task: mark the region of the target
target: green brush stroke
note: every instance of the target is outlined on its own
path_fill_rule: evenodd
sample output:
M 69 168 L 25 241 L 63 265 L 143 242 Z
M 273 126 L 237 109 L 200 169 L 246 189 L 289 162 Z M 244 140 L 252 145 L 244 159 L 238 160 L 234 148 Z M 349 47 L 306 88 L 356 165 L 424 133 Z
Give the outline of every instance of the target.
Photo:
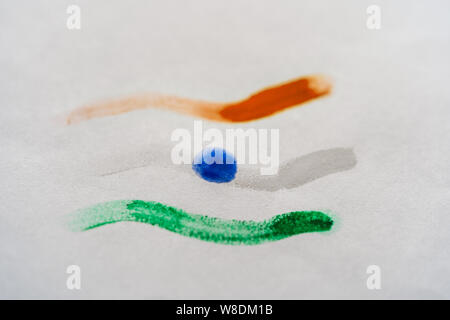
M 96 228 L 107 224 L 125 221 L 142 222 L 163 228 L 181 235 L 217 243 L 234 245 L 238 244 L 251 245 L 259 244 L 268 241 L 275 241 L 302 233 L 328 231 L 333 226 L 333 220 L 324 213 L 316 211 L 303 211 L 291 212 L 275 216 L 271 219 L 259 222 L 251 221 L 228 220 L 195 214 L 189 214 L 182 210 L 156 202 L 148 202 L 137 200 L 123 200 L 98 204 L 78 211 L 72 215 L 69 225 L 73 231 L 83 231 Z

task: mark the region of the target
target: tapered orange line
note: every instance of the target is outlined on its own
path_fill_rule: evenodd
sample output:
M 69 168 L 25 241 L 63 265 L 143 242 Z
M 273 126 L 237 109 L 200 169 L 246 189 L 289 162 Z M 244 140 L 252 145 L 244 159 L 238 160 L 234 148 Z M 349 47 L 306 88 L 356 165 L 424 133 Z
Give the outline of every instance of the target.
M 147 94 L 93 105 L 80 108 L 71 112 L 67 119 L 67 124 L 73 124 L 85 120 L 107 116 L 116 115 L 137 110 L 157 107 L 191 115 L 210 120 L 226 122 L 243 122 L 250 121 L 266 117 L 293 106 L 299 105 L 327 94 L 331 91 L 331 83 L 325 77 L 318 75 L 311 75 L 280 84 L 272 87 L 266 88 L 241 101 L 228 103 L 223 103 L 209 102 L 167 95 L 157 94 Z

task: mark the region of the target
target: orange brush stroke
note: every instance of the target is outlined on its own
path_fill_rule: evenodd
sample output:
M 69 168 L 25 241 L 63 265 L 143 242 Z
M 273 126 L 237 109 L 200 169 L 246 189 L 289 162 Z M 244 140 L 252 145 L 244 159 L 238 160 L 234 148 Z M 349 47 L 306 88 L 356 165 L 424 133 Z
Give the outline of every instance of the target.
M 209 102 L 167 95 L 155 94 L 148 94 L 94 105 L 81 108 L 73 111 L 67 118 L 67 123 L 71 124 L 94 118 L 115 115 L 141 109 L 145 109 L 155 107 L 163 108 L 199 117 L 210 120 L 228 122 L 243 122 L 250 121 L 266 117 L 293 106 L 299 105 L 327 94 L 331 91 L 331 84 L 325 77 L 317 75 L 304 77 L 271 87 L 262 90 L 241 101 L 229 103 L 221 103 Z

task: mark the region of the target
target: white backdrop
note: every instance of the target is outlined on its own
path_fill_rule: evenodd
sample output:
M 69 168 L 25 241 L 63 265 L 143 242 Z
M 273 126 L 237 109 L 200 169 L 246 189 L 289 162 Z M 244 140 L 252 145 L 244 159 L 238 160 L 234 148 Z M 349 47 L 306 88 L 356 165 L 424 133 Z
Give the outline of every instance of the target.
M 449 36 L 449 1 L 376 1 L 381 9 L 381 30 L 368 30 L 366 9 L 372 1 L 208 1 L 105 1 L 0 1 L 0 298 L 266 298 L 450 298 L 449 266 L 450 181 Z M 323 73 L 334 78 L 334 92 L 328 97 L 259 121 L 237 125 L 242 128 L 280 128 L 280 161 L 329 148 L 353 148 L 358 164 L 351 170 L 331 175 L 291 190 L 258 191 L 208 183 L 192 174 L 190 168 L 174 170 L 169 160 L 165 166 L 152 165 L 104 177 L 99 173 L 139 165 L 154 157 L 169 158 L 160 152 L 171 146 L 170 135 L 175 128 L 192 128 L 194 118 L 162 110 L 148 110 L 88 121 L 68 127 L 62 124 L 62 117 L 75 108 L 104 99 L 124 97 L 136 93 L 159 92 L 212 101 L 233 101 L 265 87 L 310 73 Z M 64 218 L 74 210 L 100 202 L 121 199 L 155 200 L 195 213 L 226 218 L 261 220 L 283 212 L 299 210 L 322 210 L 330 213 L 338 222 L 331 233 L 305 234 L 257 246 L 227 246 L 190 239 L 146 224 L 120 223 L 82 233 L 71 233 L 64 224 Z M 66 289 L 67 265 L 78 264 L 82 271 L 82 290 Z M 382 290 L 366 289 L 366 267 L 374 264 L 381 267 Z M 81 30 L 66 29 L 66 7 L 72 3 L 81 7 Z M 206 122 L 206 127 L 229 128 L 230 124 Z

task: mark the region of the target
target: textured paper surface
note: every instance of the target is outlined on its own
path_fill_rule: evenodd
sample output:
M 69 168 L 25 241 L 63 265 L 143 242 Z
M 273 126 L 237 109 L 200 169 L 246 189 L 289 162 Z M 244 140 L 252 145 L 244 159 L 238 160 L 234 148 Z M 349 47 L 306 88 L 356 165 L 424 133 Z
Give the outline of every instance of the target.
M 66 8 L 72 1 L 0 1 L 0 298 L 209 298 L 286 299 L 311 298 L 449 298 L 450 188 L 449 63 L 449 1 L 378 1 L 381 11 L 381 30 L 366 29 L 367 3 L 359 1 L 102 1 L 76 1 L 81 9 L 82 30 L 71 31 L 66 28 Z M 333 77 L 334 92 L 328 97 L 259 121 L 236 125 L 241 128 L 280 128 L 280 161 L 331 148 L 353 148 L 358 164 L 351 170 L 334 174 L 292 189 L 269 192 L 208 183 L 195 176 L 188 166 L 174 168 L 169 157 L 171 132 L 178 127 L 192 130 L 194 117 L 154 109 L 88 121 L 69 127 L 63 125 L 64 115 L 83 104 L 145 92 L 160 92 L 213 101 L 239 100 L 260 88 L 311 73 L 322 73 Z M 338 221 L 331 233 L 301 235 L 257 246 L 227 246 L 193 240 L 148 225 L 121 223 L 82 233 L 71 233 L 64 224 L 64 218 L 74 210 L 100 202 L 121 199 L 155 200 L 196 213 L 227 218 L 262 220 L 279 213 L 297 210 L 326 210 Z M 66 289 L 67 265 L 80 265 L 82 272 L 82 290 Z M 382 290 L 368 290 L 366 268 L 374 264 L 382 268 Z M 205 127 L 230 128 L 230 124 L 205 122 Z M 102 173 L 144 166 L 106 177 Z M 167 162 L 163 165 L 145 165 L 157 159 Z

